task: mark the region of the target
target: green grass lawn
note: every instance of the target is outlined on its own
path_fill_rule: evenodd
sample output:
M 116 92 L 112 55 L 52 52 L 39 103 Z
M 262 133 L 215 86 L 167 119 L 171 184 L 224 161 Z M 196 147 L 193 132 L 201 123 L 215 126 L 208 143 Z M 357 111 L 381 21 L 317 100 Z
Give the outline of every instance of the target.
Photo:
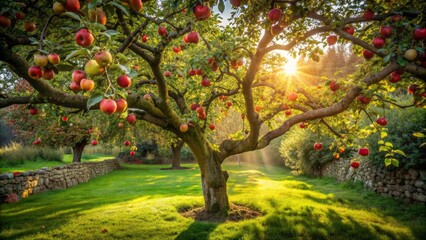
M 65 153 L 63 162 L 51 161 L 24 161 L 24 163 L 12 167 L 2 163 L 2 167 L 0 167 L 0 173 L 19 171 L 21 172 L 40 169 L 43 167 L 51 167 L 60 166 L 64 165 L 69 164 L 72 162 L 72 154 L 66 154 Z M 114 157 L 109 155 L 97 154 L 86 154 L 82 156 L 82 162 L 102 161 L 106 159 L 110 159 Z
M 239 167 L 235 165 L 224 165 L 230 176 L 228 187 L 231 202 L 248 205 L 265 214 L 259 218 L 237 222 L 213 223 L 196 221 L 182 217 L 179 213 L 179 209 L 202 206 L 203 202 L 200 186 L 200 175 L 196 165 L 183 165 L 191 170 L 171 171 L 158 170 L 166 166 L 125 165 L 122 169 L 72 188 L 34 195 L 15 204 L 1 205 L 0 230 L 0 239 L 186 239 L 328 239 L 426 239 L 426 209 L 425 205 L 406 204 L 390 199 L 386 199 L 363 189 L 359 184 L 337 184 L 330 178 L 316 179 L 293 175 L 286 169 L 253 165 Z M 108 232 L 102 233 L 103 228 Z

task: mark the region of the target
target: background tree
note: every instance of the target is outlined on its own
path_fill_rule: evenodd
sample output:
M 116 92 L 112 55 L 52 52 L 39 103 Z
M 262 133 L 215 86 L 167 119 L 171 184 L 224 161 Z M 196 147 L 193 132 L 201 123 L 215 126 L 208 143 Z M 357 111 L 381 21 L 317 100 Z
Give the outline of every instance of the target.
M 7 95 L 0 100 L 0 108 L 15 104 L 53 104 L 68 108 L 90 110 L 100 108 L 103 113 L 111 114 L 118 108 L 111 100 L 126 99 L 130 110 L 128 119 L 132 124 L 136 118 L 151 123 L 175 134 L 190 147 L 200 167 L 205 208 L 208 213 L 226 213 L 229 207 L 226 183 L 229 175 L 220 166 L 228 156 L 263 148 L 297 124 L 314 120 L 326 125 L 330 117 L 347 112 L 334 121 L 347 122 L 360 109 L 368 110 L 367 102 L 377 103 L 397 87 L 406 87 L 409 81 L 418 85 L 410 88 L 417 106 L 424 106 L 424 81 L 426 74 L 422 48 L 425 38 L 424 1 L 401 1 L 395 2 L 343 0 L 329 1 L 296 0 L 288 1 L 249 1 L 235 2 L 230 21 L 220 27 L 219 16 L 211 13 L 209 6 L 217 6 L 221 12 L 225 6 L 223 0 L 201 1 L 148 1 L 132 0 L 124 2 L 93 0 L 89 2 L 67 1 L 65 5 L 66 12 L 56 3 L 53 14 L 51 1 L 27 2 L 23 4 L 12 1 L 2 1 L 2 14 L 5 20 L 0 31 L 0 60 L 8 64 L 8 69 L 28 81 L 37 93 L 30 96 Z M 316 86 L 305 84 L 302 79 L 288 78 L 281 70 L 285 57 L 277 52 L 286 52 L 291 56 L 301 55 L 317 61 L 327 44 L 332 45 L 351 41 L 357 54 L 364 50 L 364 57 L 370 58 L 338 84 L 340 89 L 332 95 L 329 88 L 330 80 L 323 80 Z M 208 140 L 206 130 L 216 116 L 213 111 L 221 96 L 227 96 L 244 113 L 248 135 L 215 143 Z M 76 79 L 71 80 L 71 70 L 84 69 L 89 79 L 78 85 L 86 91 L 80 93 Z M 48 65 L 41 55 L 56 53 L 63 59 L 62 65 L 52 60 Z M 394 85 L 386 81 L 390 74 L 408 79 Z M 25 21 L 33 21 L 36 25 L 24 24 L 14 16 L 20 11 L 25 12 Z M 269 128 L 267 133 L 261 135 L 261 128 L 265 123 Z M 391 26 L 392 32 L 380 30 L 382 26 Z M 290 110 L 292 114 L 283 119 L 282 113 Z M 192 111 L 192 102 L 202 106 Z M 339 130 L 327 127 L 339 137 Z M 188 124 L 188 130 L 179 128 L 183 124 Z M 52 72 L 59 73 L 50 81 Z M 74 93 L 67 89 L 71 82 Z M 34 66 L 30 59 L 34 57 Z

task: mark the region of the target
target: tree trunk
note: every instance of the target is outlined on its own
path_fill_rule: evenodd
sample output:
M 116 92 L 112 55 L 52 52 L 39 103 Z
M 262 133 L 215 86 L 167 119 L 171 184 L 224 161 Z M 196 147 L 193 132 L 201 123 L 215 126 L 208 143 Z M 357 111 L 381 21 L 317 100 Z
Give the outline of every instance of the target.
M 172 156 L 172 169 L 179 169 L 181 168 L 180 163 L 180 153 L 184 143 L 182 140 L 179 140 L 178 143 L 174 144 L 171 144 Z
M 83 151 L 88 142 L 87 141 L 86 139 L 85 139 L 81 141 L 76 143 L 72 148 L 73 150 L 73 162 L 81 162 L 81 159 Z

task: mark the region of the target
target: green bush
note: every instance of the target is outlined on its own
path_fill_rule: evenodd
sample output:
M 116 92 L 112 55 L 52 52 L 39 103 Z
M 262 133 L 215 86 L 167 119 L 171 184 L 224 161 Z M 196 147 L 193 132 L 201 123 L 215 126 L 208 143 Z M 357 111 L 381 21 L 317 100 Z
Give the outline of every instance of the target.
M 42 160 L 47 161 L 59 161 L 59 162 L 63 161 L 63 152 L 55 149 L 42 147 L 24 146 L 16 143 L 12 143 L 7 146 L 0 149 L 0 161 L 10 166 L 16 166 L 23 163 L 25 161 L 23 160 L 32 161 Z
M 413 133 L 418 132 L 424 132 L 426 125 L 426 109 L 414 108 L 407 108 L 409 109 L 392 110 L 391 114 L 386 115 L 388 122 L 386 126 L 388 135 L 384 140 L 384 141 L 392 143 L 395 149 L 401 150 L 408 156 L 406 157 L 396 154 L 395 156 L 398 160 L 400 164 L 400 167 L 409 168 L 426 169 L 426 146 L 420 147 L 422 143 L 426 142 L 425 138 L 417 138 L 413 136 Z M 370 151 L 369 160 L 374 164 L 383 166 L 386 152 L 379 152 L 379 146 L 378 142 L 380 139 L 380 133 L 378 132 L 371 135 L 366 139 L 370 147 Z
M 306 174 L 315 176 L 319 175 L 319 171 L 324 164 L 334 159 L 333 155 L 336 150 L 335 146 L 330 150 L 334 139 L 323 135 L 321 138 L 321 142 L 324 148 L 320 151 L 316 151 L 313 147 L 318 140 L 317 134 L 308 129 L 293 128 L 293 129 L 284 135 L 282 139 L 280 148 L 279 150 L 284 160 L 285 165 L 294 169 L 300 169 Z M 345 152 L 339 156 L 343 157 L 347 157 L 347 155 L 351 154 L 352 149 L 346 148 Z

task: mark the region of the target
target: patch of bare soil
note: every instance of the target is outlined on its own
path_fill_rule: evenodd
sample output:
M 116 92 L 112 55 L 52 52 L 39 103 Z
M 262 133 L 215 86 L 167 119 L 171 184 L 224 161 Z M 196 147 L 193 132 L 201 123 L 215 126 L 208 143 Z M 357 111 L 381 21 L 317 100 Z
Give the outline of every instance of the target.
M 181 215 L 188 218 L 192 218 L 198 221 L 204 221 L 220 223 L 227 222 L 227 221 L 236 222 L 256 218 L 263 215 L 261 213 L 248 207 L 243 205 L 234 204 L 230 203 L 230 209 L 227 215 L 219 214 L 212 214 L 206 213 L 204 207 L 197 208 L 186 210 L 185 212 L 181 212 Z

